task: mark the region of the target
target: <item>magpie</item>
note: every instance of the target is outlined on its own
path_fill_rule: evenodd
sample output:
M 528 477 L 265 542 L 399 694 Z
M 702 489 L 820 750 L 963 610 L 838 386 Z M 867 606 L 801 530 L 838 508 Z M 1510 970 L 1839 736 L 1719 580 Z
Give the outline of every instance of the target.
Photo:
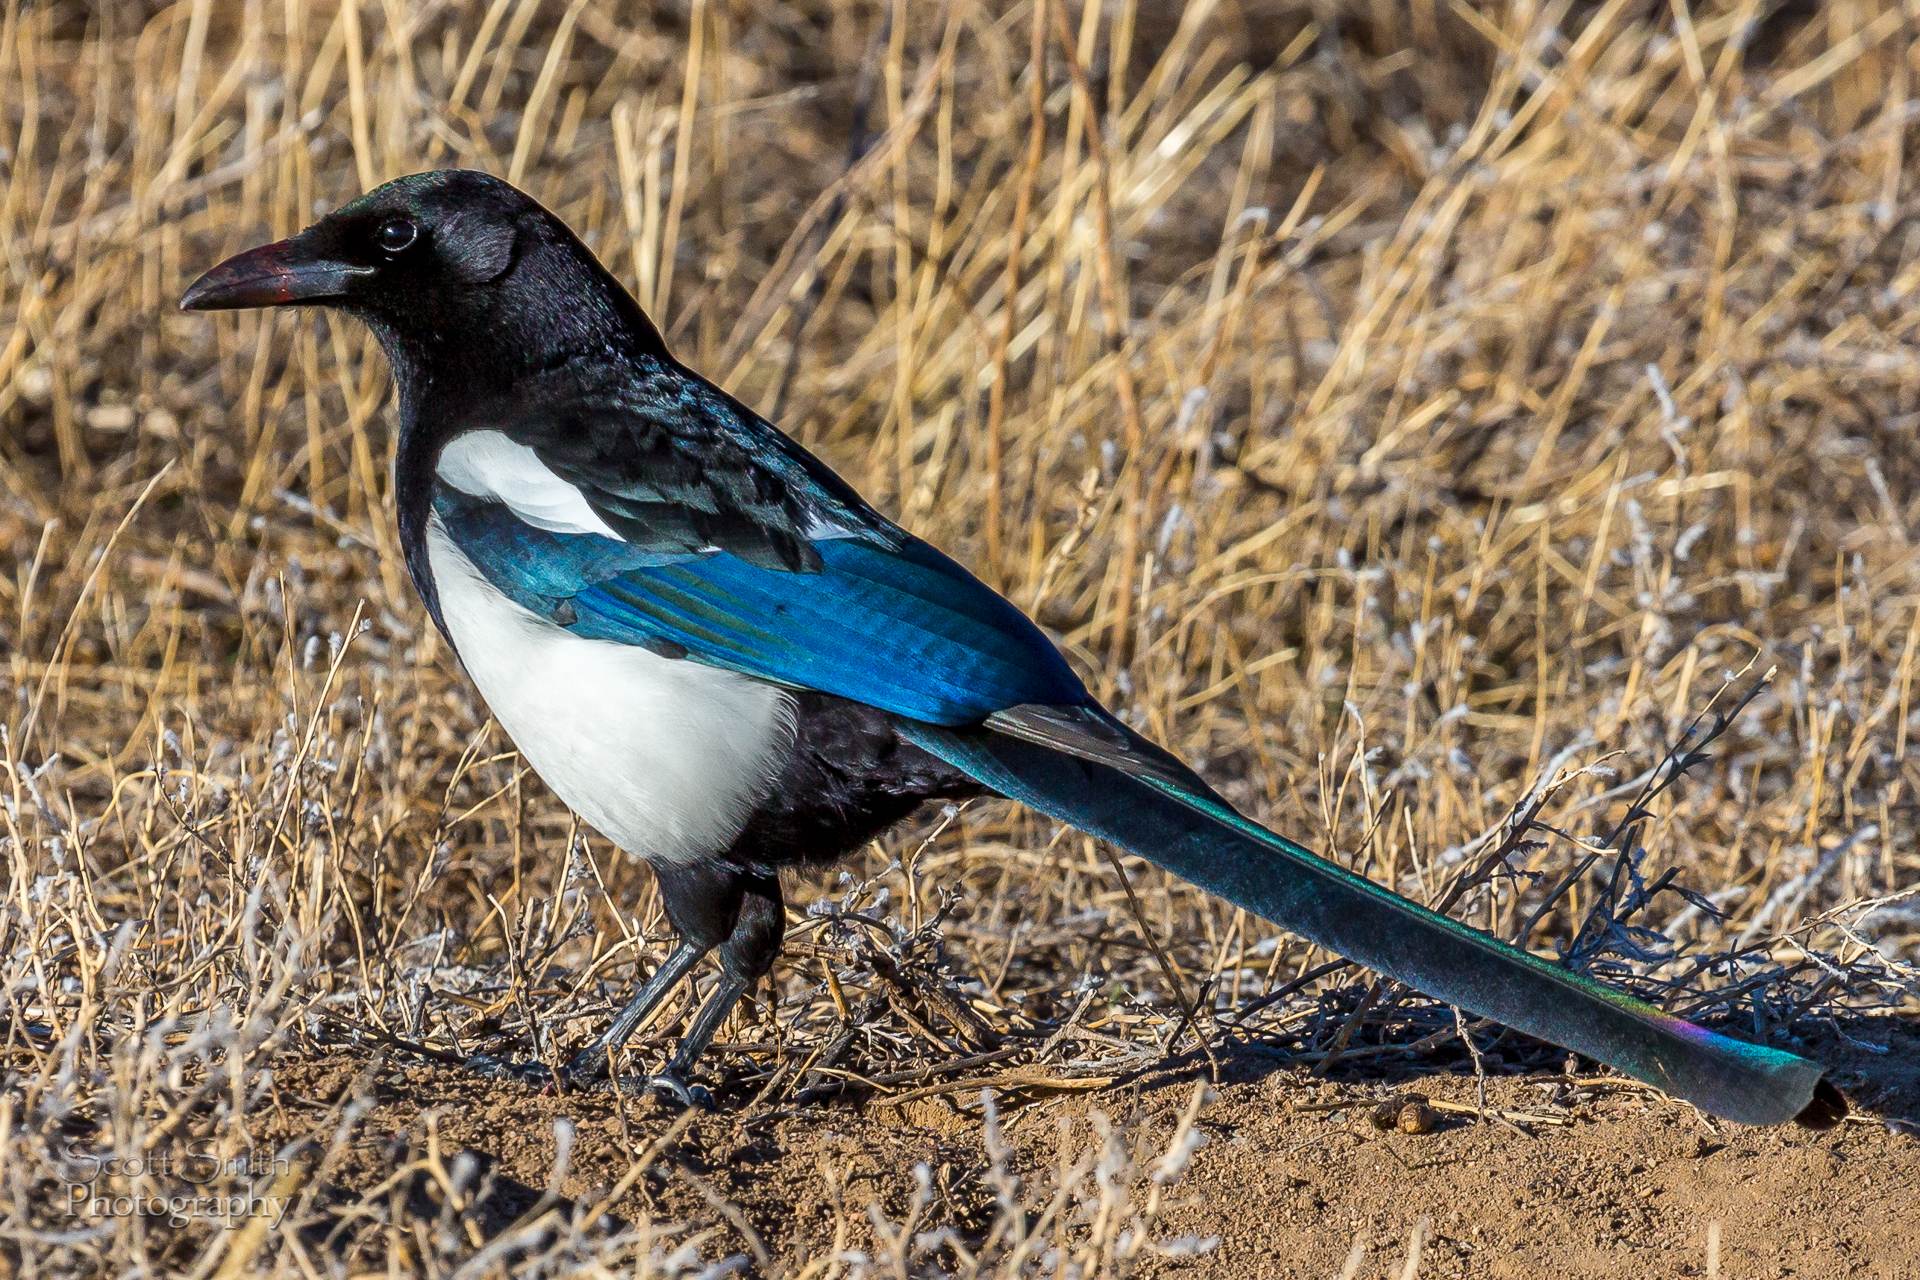
M 692 1069 L 738 998 L 774 964 L 783 932 L 780 868 L 843 859 L 929 801 L 1004 796 L 1128 850 L 1308 940 L 1438 999 L 1570 1049 L 1736 1122 L 1834 1124 L 1847 1106 L 1813 1061 L 1709 1031 L 1399 896 L 1242 816 L 1193 771 L 1101 707 L 1040 628 L 957 563 L 884 516 L 802 446 L 670 354 L 655 324 L 559 218 L 510 184 L 475 171 L 437 170 L 390 181 L 289 238 L 236 255 L 205 272 L 180 299 L 187 311 L 305 304 L 334 307 L 370 327 L 394 372 L 400 413 L 393 486 L 404 559 L 424 605 L 499 722 L 552 791 L 615 844 L 650 864 L 679 942 L 597 1039 L 566 1062 L 564 1080 L 584 1083 L 609 1073 L 609 1056 L 704 957 L 717 956 L 720 975 L 654 1084 L 684 1103 L 696 1100 Z

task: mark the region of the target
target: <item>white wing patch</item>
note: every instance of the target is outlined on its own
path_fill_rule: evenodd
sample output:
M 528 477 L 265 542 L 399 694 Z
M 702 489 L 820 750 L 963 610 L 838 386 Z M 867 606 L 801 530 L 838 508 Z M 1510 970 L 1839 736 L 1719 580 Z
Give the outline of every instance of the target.
M 620 541 L 620 536 L 593 510 L 579 489 L 550 470 L 530 447 L 515 442 L 499 430 L 477 430 L 458 436 L 444 446 L 436 464 L 436 475 L 443 482 L 467 494 L 499 500 L 526 524 L 544 531 L 563 534 L 594 534 Z

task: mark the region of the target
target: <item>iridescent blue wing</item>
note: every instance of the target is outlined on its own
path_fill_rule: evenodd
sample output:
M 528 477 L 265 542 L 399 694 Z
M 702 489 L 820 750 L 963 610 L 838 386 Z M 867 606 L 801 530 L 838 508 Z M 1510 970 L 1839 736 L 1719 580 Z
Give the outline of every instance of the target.
M 743 434 L 732 403 L 665 406 L 650 400 L 492 435 L 493 445 L 451 444 L 434 489 L 434 518 L 484 578 L 520 605 L 584 637 L 642 646 L 797 688 L 826 692 L 924 722 L 960 726 L 1021 704 L 1080 704 L 1089 697 L 1052 643 L 1020 611 L 943 554 L 874 514 L 828 471 L 775 433 L 765 440 Z

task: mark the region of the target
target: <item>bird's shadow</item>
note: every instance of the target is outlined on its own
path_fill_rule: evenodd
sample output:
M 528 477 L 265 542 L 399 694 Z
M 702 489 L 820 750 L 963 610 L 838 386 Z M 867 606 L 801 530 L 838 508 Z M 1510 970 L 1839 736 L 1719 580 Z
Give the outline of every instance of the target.
M 1804 1047 L 1799 1050 L 1822 1064 L 1857 1112 L 1899 1124 L 1914 1133 L 1920 1133 L 1920 1015 L 1883 1014 L 1875 1015 L 1845 1015 L 1814 1020 L 1805 1028 Z
M 1220 1084 L 1253 1083 L 1309 1065 L 1331 1082 L 1394 1089 L 1441 1077 L 1474 1077 L 1477 1068 L 1490 1079 L 1522 1079 L 1557 1073 L 1567 1054 L 1513 1032 L 1492 1030 L 1475 1033 L 1481 1050 L 1478 1066 L 1457 1038 L 1436 1046 L 1430 1030 L 1417 1027 L 1371 1036 L 1330 1060 L 1241 1034 L 1219 1038 L 1205 1047 L 1186 1050 L 1143 1069 L 1120 1082 L 1143 1093 L 1187 1085 L 1198 1076 L 1212 1074 Z M 1826 1016 L 1802 1022 L 1798 1043 L 1780 1046 L 1818 1061 L 1855 1111 L 1920 1133 L 1920 1016 L 1879 1013 Z

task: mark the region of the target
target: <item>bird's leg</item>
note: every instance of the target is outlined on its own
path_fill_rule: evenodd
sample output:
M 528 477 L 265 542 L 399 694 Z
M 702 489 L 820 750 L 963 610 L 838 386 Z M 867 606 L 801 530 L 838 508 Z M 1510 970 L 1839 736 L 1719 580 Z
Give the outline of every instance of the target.
M 751 980 L 728 973 L 700 1007 L 665 1067 L 648 1080 L 648 1086 L 685 1106 L 711 1107 L 713 1101 L 707 1090 L 689 1080 L 693 1064 L 709 1045 L 730 1012 L 751 984 Z
M 728 862 L 669 869 L 659 875 L 667 913 L 686 938 L 709 938 L 722 967 L 721 981 L 696 1012 L 689 1027 L 663 1070 L 648 1081 L 652 1088 L 684 1105 L 711 1105 L 707 1092 L 690 1083 L 692 1069 L 742 995 L 771 968 L 780 948 L 784 922 L 781 892 L 777 874 L 768 869 Z
M 611 1051 L 624 1044 L 638 1026 L 664 998 L 711 949 L 711 945 L 684 939 L 615 1016 L 605 1031 L 590 1045 L 576 1052 L 565 1065 L 563 1073 L 568 1084 L 582 1084 L 606 1074 Z

